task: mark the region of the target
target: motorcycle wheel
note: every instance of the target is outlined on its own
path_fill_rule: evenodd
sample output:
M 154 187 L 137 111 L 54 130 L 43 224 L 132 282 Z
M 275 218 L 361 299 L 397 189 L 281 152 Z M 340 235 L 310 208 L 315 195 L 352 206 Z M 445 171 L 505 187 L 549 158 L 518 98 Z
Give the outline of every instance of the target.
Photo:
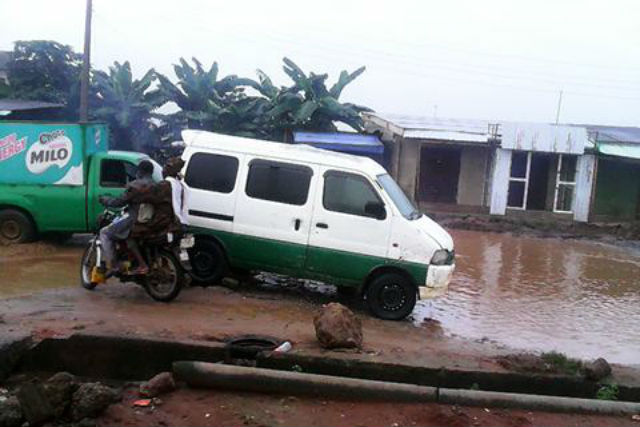
M 93 269 L 96 264 L 97 252 L 95 246 L 92 242 L 85 250 L 83 254 L 81 263 L 80 272 L 81 283 L 84 288 L 88 290 L 93 290 L 97 285 L 97 283 L 91 281 L 91 277 Z
M 183 275 L 180 264 L 172 254 L 166 251 L 159 251 L 157 257 L 153 262 L 147 275 L 145 281 L 145 288 L 147 292 L 154 300 L 162 302 L 169 302 L 176 298 L 182 289 L 183 281 Z

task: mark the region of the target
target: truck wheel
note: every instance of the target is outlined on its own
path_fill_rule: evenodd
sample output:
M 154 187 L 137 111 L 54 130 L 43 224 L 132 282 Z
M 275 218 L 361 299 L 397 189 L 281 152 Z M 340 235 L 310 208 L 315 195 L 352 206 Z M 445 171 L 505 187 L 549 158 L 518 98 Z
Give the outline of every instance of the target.
M 413 283 L 403 275 L 398 273 L 385 273 L 372 280 L 367 289 L 365 295 L 366 301 L 369 308 L 376 317 L 387 320 L 400 320 L 405 318 L 412 312 L 416 302 L 416 289 Z
M 26 215 L 19 211 L 11 209 L 8 209 L 0 211 L 0 241 L 8 244 L 29 242 L 34 240 L 36 236 L 36 230 L 30 218 Z
M 191 269 L 190 273 L 196 284 L 204 286 L 215 284 L 219 282 L 227 272 L 228 267 L 225 255 L 223 249 L 216 243 L 210 240 L 204 239 L 196 239 L 194 247 L 189 250 L 189 256 L 191 265 Z

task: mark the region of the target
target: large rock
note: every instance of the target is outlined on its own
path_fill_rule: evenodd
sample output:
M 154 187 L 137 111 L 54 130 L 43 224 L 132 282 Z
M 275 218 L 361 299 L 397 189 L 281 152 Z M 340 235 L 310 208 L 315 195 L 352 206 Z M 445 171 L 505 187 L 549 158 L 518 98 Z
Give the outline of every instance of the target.
M 20 402 L 15 396 L 11 396 L 5 400 L 0 402 L 0 427 L 20 427 L 23 422 L 23 417 Z
M 314 324 L 317 338 L 321 346 L 326 349 L 341 348 L 360 348 L 362 345 L 362 327 L 360 319 L 355 316 L 353 312 L 341 304 L 337 303 L 330 303 L 322 308 L 320 312 L 314 317 Z
M 610 375 L 612 371 L 611 367 L 607 361 L 603 358 L 599 358 L 594 361 L 588 364 L 583 367 L 583 373 L 586 378 L 593 381 L 598 381 Z
M 117 393 L 112 389 L 99 383 L 84 383 L 73 393 L 72 400 L 71 414 L 74 421 L 82 420 L 84 418 L 89 417 L 93 418 L 99 415 L 111 404 L 117 400 Z
M 172 373 L 168 372 L 162 372 L 141 385 L 140 388 L 140 395 L 151 398 L 156 397 L 164 393 L 170 392 L 176 389 L 176 385 Z
M 48 379 L 44 385 L 45 393 L 53 409 L 56 418 L 62 417 L 66 413 L 70 406 L 72 400 L 73 394 L 78 387 L 75 377 L 73 375 L 66 372 L 59 372 Z
M 55 414 L 54 410 L 47 397 L 44 387 L 41 383 L 33 382 L 27 382 L 22 385 L 17 392 L 17 396 L 24 416 L 30 425 L 38 425 L 53 418 Z

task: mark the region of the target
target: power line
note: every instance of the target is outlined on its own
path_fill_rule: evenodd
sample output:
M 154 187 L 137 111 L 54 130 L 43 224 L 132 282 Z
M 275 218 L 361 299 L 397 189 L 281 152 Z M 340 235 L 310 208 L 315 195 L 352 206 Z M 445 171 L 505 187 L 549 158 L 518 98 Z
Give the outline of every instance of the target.
M 494 78 L 516 80 L 527 79 L 527 77 L 501 75 L 490 73 L 478 73 L 470 67 L 462 69 L 453 67 L 446 67 L 439 64 L 435 61 L 426 63 L 431 67 L 440 70 L 452 72 L 464 75 L 479 74 L 492 77 L 492 81 L 473 79 L 462 77 L 454 77 L 449 74 L 442 76 L 430 68 L 426 71 L 421 66 L 420 71 L 415 71 L 414 66 L 424 65 L 413 62 L 402 56 L 402 60 L 394 61 L 378 61 L 377 67 L 390 69 L 396 73 L 401 73 L 418 77 L 435 79 L 439 81 L 450 81 L 512 89 L 524 91 L 543 93 L 557 93 L 558 81 L 546 80 L 545 82 L 556 87 L 547 89 L 494 81 Z M 353 56 L 364 57 L 372 57 L 363 52 L 355 52 L 325 45 L 320 48 L 320 54 L 309 52 L 310 48 L 315 49 L 319 48 L 312 43 L 301 45 L 301 42 L 289 39 L 283 40 L 273 35 L 266 34 L 261 37 L 261 41 L 273 44 L 281 48 L 289 48 L 293 45 L 298 45 L 306 56 L 318 58 L 335 63 L 335 55 L 329 55 L 330 51 L 348 54 L 353 62 Z M 236 33 L 232 35 L 218 28 L 197 23 L 192 23 L 192 28 L 209 32 L 217 32 L 227 35 L 235 41 L 247 43 L 255 48 L 256 39 Z M 640 97 L 620 96 L 605 94 L 591 93 L 579 91 L 565 90 L 564 93 L 572 95 L 587 97 L 606 98 L 625 100 L 640 100 Z M 579 87 L 580 83 L 562 81 L 566 85 Z M 612 89 L 611 85 L 593 85 L 593 87 Z M 385 56 L 395 56 L 387 53 L 381 53 Z M 618 90 L 629 90 L 622 88 Z

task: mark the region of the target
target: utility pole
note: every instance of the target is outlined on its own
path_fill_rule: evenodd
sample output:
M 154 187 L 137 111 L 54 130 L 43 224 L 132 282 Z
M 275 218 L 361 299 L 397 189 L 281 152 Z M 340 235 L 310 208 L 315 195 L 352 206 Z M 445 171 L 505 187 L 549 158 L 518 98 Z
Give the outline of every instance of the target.
M 79 118 L 81 123 L 84 123 L 88 122 L 88 103 L 90 71 L 90 57 L 91 35 L 92 2 L 93 0 L 86 0 L 85 32 L 84 39 L 84 44 L 83 63 L 81 75 L 80 106 Z
M 561 89 L 560 91 L 556 117 L 556 126 L 559 122 L 559 119 L 560 115 L 562 100 L 563 92 Z

